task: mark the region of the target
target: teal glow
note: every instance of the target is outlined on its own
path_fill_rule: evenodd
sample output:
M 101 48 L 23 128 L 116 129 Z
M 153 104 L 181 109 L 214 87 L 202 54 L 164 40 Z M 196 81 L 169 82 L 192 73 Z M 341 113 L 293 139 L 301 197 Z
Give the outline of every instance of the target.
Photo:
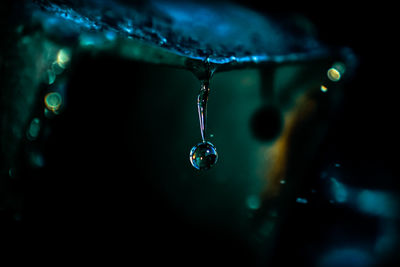
M 373 265 L 373 258 L 369 252 L 359 248 L 355 248 L 349 247 L 351 248 L 342 248 L 334 249 L 326 253 L 321 259 L 317 266 L 322 267 L 335 267 L 340 266 L 345 267 L 365 267 Z
M 246 202 L 249 209 L 255 210 L 259 208 L 260 208 L 261 202 L 260 203 L 260 198 L 256 195 L 251 195 L 247 198 Z
M 398 202 L 389 194 L 381 191 L 373 190 L 362 190 L 358 195 L 356 204 L 360 210 L 371 215 L 379 216 L 384 217 L 396 217 L 398 214 Z
M 334 178 L 331 178 L 331 182 L 332 182 L 331 188 L 332 194 L 336 202 L 341 203 L 343 203 L 347 201 L 348 197 L 348 191 L 345 185 L 338 181 Z
M 58 113 L 57 112 L 60 108 L 62 104 L 62 97 L 60 93 L 56 92 L 50 92 L 45 96 L 44 101 L 46 108 L 54 113 Z
M 46 79 L 48 84 L 50 85 L 54 83 L 56 79 L 56 75 L 55 71 L 51 68 L 50 67 L 47 71 L 46 75 L 47 73 L 47 75 Z
M 41 125 L 41 123 L 39 119 L 37 118 L 33 118 L 29 126 L 28 130 L 26 134 L 28 139 L 31 140 L 35 140 L 38 136 L 40 131 Z
M 308 202 L 308 200 L 307 199 L 298 197 L 296 200 L 297 203 L 303 204 L 307 204 Z
M 65 69 L 67 66 L 70 60 L 71 54 L 70 50 L 66 49 L 60 49 L 57 55 L 57 59 L 56 61 L 59 67 L 62 67 L 60 68 Z

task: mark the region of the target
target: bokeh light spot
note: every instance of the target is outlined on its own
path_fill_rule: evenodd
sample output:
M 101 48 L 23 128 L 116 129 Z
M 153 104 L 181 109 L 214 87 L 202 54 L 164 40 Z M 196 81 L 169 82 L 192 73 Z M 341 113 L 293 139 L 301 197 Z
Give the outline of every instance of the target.
M 44 101 L 46 108 L 54 113 L 57 113 L 59 110 L 61 106 L 62 102 L 62 96 L 57 92 L 51 92 L 45 95 Z
M 322 85 L 321 84 L 320 90 L 324 93 L 325 93 L 329 90 L 328 89 L 326 86 Z
M 70 60 L 70 52 L 66 49 L 60 49 L 57 55 L 57 63 L 59 66 L 60 67 L 64 69 L 66 68 Z
M 338 82 L 340 80 L 341 76 L 341 73 L 335 68 L 333 67 L 328 70 L 327 75 L 330 80 L 334 82 Z

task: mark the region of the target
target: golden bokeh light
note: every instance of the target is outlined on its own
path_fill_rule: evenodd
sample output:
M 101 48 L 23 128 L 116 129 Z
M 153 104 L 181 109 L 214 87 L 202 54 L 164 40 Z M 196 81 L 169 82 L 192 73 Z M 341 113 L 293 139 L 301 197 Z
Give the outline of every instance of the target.
M 327 73 L 328 78 L 332 81 L 335 82 L 339 81 L 341 77 L 341 74 L 338 69 L 337 69 L 333 67 L 329 69 Z
M 326 86 L 322 85 L 321 84 L 320 90 L 325 93 L 329 90 L 328 89 Z
M 59 67 L 63 68 L 64 69 L 66 68 L 70 60 L 70 52 L 66 49 L 60 49 L 57 55 L 57 59 L 56 61 Z
M 45 95 L 44 101 L 46 108 L 54 113 L 57 113 L 59 110 L 62 104 L 62 95 L 57 92 L 51 92 Z

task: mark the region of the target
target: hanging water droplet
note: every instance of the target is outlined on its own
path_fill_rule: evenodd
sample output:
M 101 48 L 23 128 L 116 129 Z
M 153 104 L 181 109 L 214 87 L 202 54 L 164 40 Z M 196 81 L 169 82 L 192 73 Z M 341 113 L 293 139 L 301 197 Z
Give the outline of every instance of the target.
M 205 170 L 209 169 L 215 165 L 218 159 L 218 155 L 215 146 L 211 143 L 206 141 L 196 145 L 191 149 L 190 154 L 190 161 L 193 167 L 194 167 L 199 170 Z
M 209 80 L 207 80 L 202 82 L 201 88 L 197 100 L 198 114 L 199 118 L 200 130 L 202 142 L 196 145 L 191 149 L 190 154 L 190 161 L 193 167 L 199 170 L 206 170 L 214 166 L 218 159 L 218 155 L 215 146 L 209 142 L 205 140 L 206 132 L 207 106 L 208 96 L 210 90 L 209 85 Z

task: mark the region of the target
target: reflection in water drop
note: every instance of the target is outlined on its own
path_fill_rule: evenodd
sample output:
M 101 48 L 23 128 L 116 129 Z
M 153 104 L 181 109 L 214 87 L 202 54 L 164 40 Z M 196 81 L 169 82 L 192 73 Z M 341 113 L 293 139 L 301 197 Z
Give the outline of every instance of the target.
M 37 118 L 33 118 L 31 122 L 27 131 L 26 135 L 29 141 L 30 140 L 34 140 L 38 137 L 40 130 L 41 126 L 40 124 L 40 120 Z
M 332 81 L 335 82 L 339 81 L 341 77 L 341 73 L 335 68 L 333 67 L 329 69 L 327 73 L 328 78 Z
M 215 165 L 218 159 L 218 155 L 215 146 L 211 143 L 206 141 L 198 144 L 191 149 L 190 154 L 190 161 L 193 167 L 194 167 L 199 170 L 206 170 L 210 168 Z
M 49 85 L 53 84 L 56 78 L 56 74 L 52 68 L 49 68 L 47 71 L 46 81 Z
M 32 151 L 29 156 L 29 162 L 32 167 L 36 168 L 40 168 L 44 167 L 45 163 L 45 162 L 44 158 L 42 154 L 36 151 Z
M 57 59 L 56 61 L 60 68 L 65 69 L 67 66 L 70 60 L 70 51 L 66 49 L 60 49 L 57 55 Z
M 348 191 L 345 185 L 340 182 L 336 179 L 332 177 L 331 180 L 332 184 L 331 186 L 332 194 L 335 199 L 338 203 L 343 203 L 347 201 L 348 197 Z
M 62 103 L 62 95 L 57 92 L 51 92 L 45 95 L 44 101 L 46 108 L 56 114 L 57 114 L 57 110 L 58 112 L 60 108 Z
M 308 200 L 307 199 L 298 197 L 296 200 L 297 203 L 303 204 L 307 204 L 308 202 Z
M 58 63 L 56 62 L 58 61 L 54 61 L 51 66 L 51 70 L 57 75 L 61 74 L 64 70 L 64 68 L 60 67 Z
M 340 62 L 335 62 L 332 67 L 335 68 L 342 76 L 345 73 L 346 69 L 346 67 L 344 63 Z
M 329 90 L 328 89 L 326 86 L 322 85 L 321 84 L 320 90 L 324 93 L 325 93 Z
M 256 195 L 251 195 L 247 198 L 246 202 L 249 209 L 255 210 L 259 208 L 260 208 L 261 202 L 260 203 L 260 198 Z

